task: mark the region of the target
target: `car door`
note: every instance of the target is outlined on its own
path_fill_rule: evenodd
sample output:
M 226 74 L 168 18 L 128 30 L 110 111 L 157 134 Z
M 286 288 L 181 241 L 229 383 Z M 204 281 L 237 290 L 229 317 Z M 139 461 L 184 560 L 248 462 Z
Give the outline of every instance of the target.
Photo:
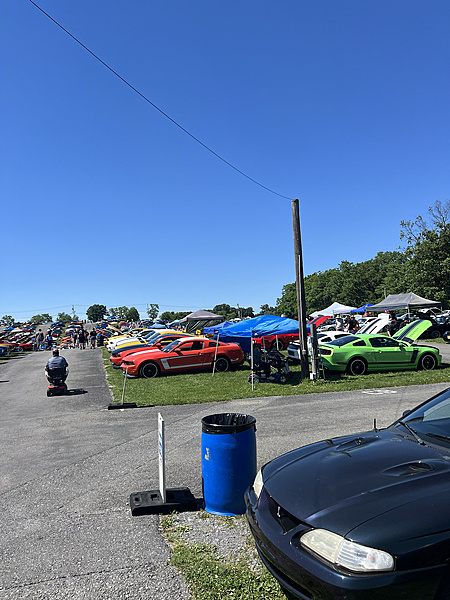
M 402 342 L 395 339 L 383 336 L 381 336 L 376 338 L 374 337 L 370 339 L 370 343 L 374 350 L 373 356 L 377 364 L 378 368 L 387 370 L 391 369 L 406 368 L 413 365 L 411 362 L 413 351 L 412 347 Z
M 189 340 L 181 342 L 168 354 L 168 356 L 161 359 L 165 371 L 174 372 L 184 370 L 195 370 L 205 368 L 205 356 L 203 352 L 204 342 L 203 340 Z

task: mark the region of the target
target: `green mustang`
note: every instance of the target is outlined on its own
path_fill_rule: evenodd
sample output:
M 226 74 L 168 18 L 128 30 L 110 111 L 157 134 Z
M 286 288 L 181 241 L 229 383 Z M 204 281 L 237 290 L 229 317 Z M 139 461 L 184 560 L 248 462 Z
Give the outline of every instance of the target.
M 346 372 L 352 375 L 361 375 L 368 372 L 419 369 L 431 370 L 440 366 L 442 357 L 436 348 L 424 345 L 414 345 L 416 339 L 433 324 L 427 320 L 417 320 L 405 326 L 391 337 L 378 334 L 354 334 L 342 337 L 326 344 L 319 345 L 319 351 L 324 368 L 329 370 Z

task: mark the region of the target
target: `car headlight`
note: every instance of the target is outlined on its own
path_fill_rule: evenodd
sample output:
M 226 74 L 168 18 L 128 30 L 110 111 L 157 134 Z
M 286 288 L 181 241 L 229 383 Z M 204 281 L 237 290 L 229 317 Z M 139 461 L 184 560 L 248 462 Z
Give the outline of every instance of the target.
M 260 470 L 259 470 L 254 480 L 253 484 L 253 488 L 256 496 L 258 500 L 262 491 L 263 485 L 262 471 Z
M 329 531 L 321 529 L 316 529 L 303 534 L 300 539 L 302 545 L 320 556 L 330 562 L 356 572 L 389 571 L 394 569 L 394 559 L 389 553 L 376 549 L 364 546 L 347 540 L 341 536 Z

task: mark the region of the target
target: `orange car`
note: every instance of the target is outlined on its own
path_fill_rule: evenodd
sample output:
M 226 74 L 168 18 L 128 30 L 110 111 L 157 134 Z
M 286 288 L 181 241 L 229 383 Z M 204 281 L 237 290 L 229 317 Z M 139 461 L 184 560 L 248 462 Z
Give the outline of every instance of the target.
M 152 378 L 164 374 L 170 374 L 191 371 L 196 371 L 212 369 L 214 364 L 215 371 L 224 372 L 244 362 L 244 354 L 239 344 L 219 342 L 203 337 L 195 336 L 176 340 L 161 350 L 149 350 L 128 355 L 122 362 L 121 366 L 124 372 L 128 372 L 129 376 Z

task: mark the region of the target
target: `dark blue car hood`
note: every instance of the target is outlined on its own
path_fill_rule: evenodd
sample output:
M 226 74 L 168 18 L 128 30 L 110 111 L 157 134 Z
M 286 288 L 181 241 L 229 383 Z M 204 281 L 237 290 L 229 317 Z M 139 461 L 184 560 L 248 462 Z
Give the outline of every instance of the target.
M 449 539 L 450 521 L 449 499 L 450 481 L 450 455 L 435 448 L 421 445 L 402 435 L 395 427 L 376 432 L 369 432 L 321 442 L 297 449 L 272 461 L 263 470 L 265 489 L 278 505 L 308 526 L 327 529 L 363 544 L 388 549 L 397 554 L 402 554 L 402 545 L 411 546 L 411 540 L 429 537 L 435 543 L 437 538 Z

